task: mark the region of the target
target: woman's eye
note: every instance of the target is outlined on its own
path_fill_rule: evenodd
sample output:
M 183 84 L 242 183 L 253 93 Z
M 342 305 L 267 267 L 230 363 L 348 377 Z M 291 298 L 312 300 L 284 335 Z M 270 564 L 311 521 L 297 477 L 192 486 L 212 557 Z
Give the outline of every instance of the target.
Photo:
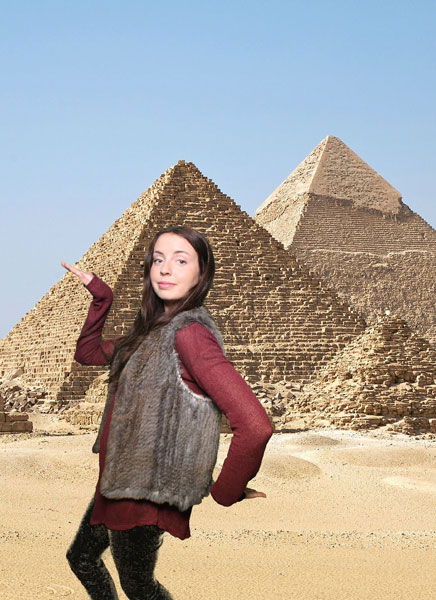
M 163 260 L 159 258 L 154 258 L 153 261 L 153 263 L 160 262 Z M 180 263 L 187 264 L 185 263 L 188 262 L 183 259 L 178 259 L 178 262 L 182 262 Z

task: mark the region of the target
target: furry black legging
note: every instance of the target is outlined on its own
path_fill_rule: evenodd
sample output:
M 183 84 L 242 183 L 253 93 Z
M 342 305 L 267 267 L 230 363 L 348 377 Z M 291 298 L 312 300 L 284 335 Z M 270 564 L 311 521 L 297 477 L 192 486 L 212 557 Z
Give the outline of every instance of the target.
M 66 553 L 67 559 L 72 570 L 86 589 L 91 599 L 96 600 L 117 600 L 118 596 L 114 582 L 101 557 L 102 553 L 109 545 L 119 576 L 121 585 L 129 600 L 173 600 L 172 596 L 154 577 L 154 570 L 157 559 L 158 550 L 162 543 L 163 530 L 154 525 L 137 526 L 131 529 L 122 531 L 108 530 L 105 525 L 91 525 L 89 521 L 93 509 L 94 499 L 92 499 L 85 512 L 75 537 Z

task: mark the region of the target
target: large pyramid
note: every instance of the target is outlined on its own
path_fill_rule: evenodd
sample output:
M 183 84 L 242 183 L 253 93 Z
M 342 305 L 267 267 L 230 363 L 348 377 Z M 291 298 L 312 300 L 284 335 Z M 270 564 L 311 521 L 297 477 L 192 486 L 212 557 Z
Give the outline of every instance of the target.
M 361 335 L 354 339 L 334 357 L 318 376 L 317 380 L 307 385 L 304 391 L 289 409 L 289 424 L 300 416 L 306 421 L 306 426 L 334 425 L 341 428 L 364 429 L 386 426 L 390 430 L 408 433 L 436 432 L 436 349 L 426 340 L 414 334 L 403 319 L 383 315 Z
M 322 285 L 317 278 L 263 228 L 259 226 L 210 180 L 203 176 L 193 163 L 180 162 L 166 170 L 144 194 L 140 196 L 83 256 L 76 265 L 83 270 L 92 270 L 113 288 L 115 299 L 103 333 L 106 338 L 122 335 L 130 325 L 139 307 L 142 284 L 143 255 L 154 232 L 170 224 L 187 224 L 206 234 L 214 250 L 217 266 L 215 281 L 206 303 L 223 334 L 228 355 L 240 372 L 251 382 L 310 381 L 315 371 L 364 328 L 364 322 L 348 306 Z M 54 410 L 63 411 L 85 397 L 91 402 L 102 398 L 100 382 L 104 379 L 104 368 L 81 366 L 73 360 L 75 345 L 92 297 L 70 272 L 66 272 L 62 278 L 9 333 L 0 350 L 1 377 L 19 368 L 26 383 L 43 385 Z
M 254 219 L 315 271 L 325 283 L 359 310 L 370 324 L 387 309 L 403 316 L 418 333 L 436 342 L 436 319 L 434 307 L 436 260 L 436 231 L 402 201 L 400 193 L 370 167 L 337 137 L 327 136 L 290 175 L 256 210 Z

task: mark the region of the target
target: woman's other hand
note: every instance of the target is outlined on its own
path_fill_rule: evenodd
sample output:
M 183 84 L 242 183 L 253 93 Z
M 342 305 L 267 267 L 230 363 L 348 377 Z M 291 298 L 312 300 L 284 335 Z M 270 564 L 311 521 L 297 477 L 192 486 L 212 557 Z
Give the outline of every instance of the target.
M 266 494 L 262 492 L 246 487 L 244 491 L 245 493 L 245 499 L 250 499 L 260 497 L 265 497 L 266 499 Z
M 84 272 L 65 262 L 61 261 L 61 265 L 68 270 L 79 277 L 79 278 L 84 285 L 88 285 L 93 278 L 94 276 L 95 275 L 91 272 Z

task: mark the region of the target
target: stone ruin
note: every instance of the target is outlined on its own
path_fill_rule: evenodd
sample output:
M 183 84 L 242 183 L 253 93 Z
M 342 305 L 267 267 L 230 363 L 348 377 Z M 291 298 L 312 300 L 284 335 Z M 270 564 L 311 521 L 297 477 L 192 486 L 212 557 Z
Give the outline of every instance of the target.
M 0 380 L 0 394 L 5 400 L 5 410 L 23 412 L 37 408 L 39 412 L 45 412 L 48 408 L 45 402 L 46 392 L 43 386 L 37 380 L 29 387 L 22 378 L 24 372 L 21 367 L 13 372 L 6 373 Z
M 104 338 L 116 337 L 126 332 L 139 309 L 144 253 L 154 232 L 170 224 L 187 224 L 206 234 L 213 247 L 217 266 L 214 285 L 205 303 L 214 317 L 225 341 L 227 356 L 251 385 L 275 385 L 282 381 L 298 384 L 310 381 L 319 369 L 353 338 L 364 330 L 365 323 L 348 304 L 327 288 L 299 261 L 210 180 L 203 176 L 194 164 L 181 161 L 162 174 L 146 192 L 140 196 L 82 257 L 75 265 L 80 269 L 94 272 L 113 288 L 114 301 L 103 331 Z M 72 273 L 67 272 L 10 332 L 0 348 L 1 377 L 5 372 L 21 367 L 26 385 L 32 385 L 37 379 L 47 392 L 44 406 L 86 426 L 95 427 L 100 418 L 106 387 L 107 368 L 80 365 L 73 360 L 76 343 L 91 301 L 91 295 Z M 69 261 L 68 257 L 57 257 Z
M 5 412 L 4 400 L 0 395 L 0 434 L 10 434 L 26 432 L 32 432 L 33 428 L 33 423 L 29 419 L 29 414 L 17 411 Z
M 361 313 L 368 323 L 374 323 L 379 315 L 387 309 L 404 317 L 414 330 L 431 341 L 436 342 L 436 321 L 434 313 L 436 254 L 436 231 L 402 201 L 401 194 L 336 137 L 327 136 L 289 176 L 256 210 L 254 219 L 303 262 L 315 271 L 322 281 Z
M 383 427 L 390 431 L 412 434 L 432 432 L 436 434 L 436 348 L 426 340 L 416 335 L 402 318 L 384 315 L 378 318 L 377 322 L 343 348 L 319 374 L 317 380 L 304 387 L 304 391 L 289 403 L 286 416 L 282 419 L 289 427 L 300 418 L 308 427 L 321 426 L 356 429 L 369 429 Z

